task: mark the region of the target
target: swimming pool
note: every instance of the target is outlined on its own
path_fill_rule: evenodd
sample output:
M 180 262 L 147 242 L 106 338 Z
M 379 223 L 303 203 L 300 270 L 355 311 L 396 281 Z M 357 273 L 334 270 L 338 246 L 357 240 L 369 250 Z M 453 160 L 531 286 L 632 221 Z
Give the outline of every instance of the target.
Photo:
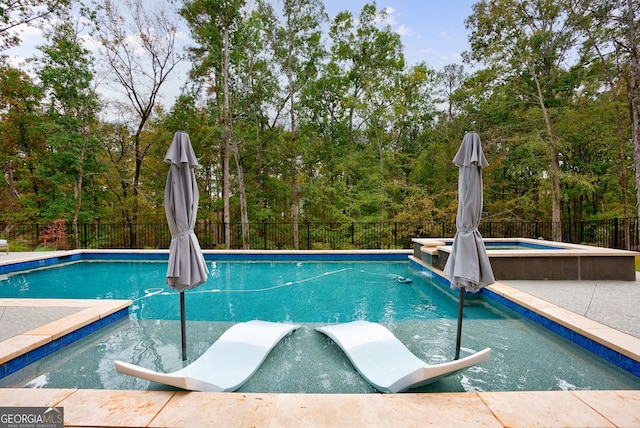
M 211 281 L 187 294 L 188 344 L 190 358 L 199 355 L 233 322 L 256 318 L 303 323 L 302 327 L 276 347 L 256 374 L 239 390 L 246 392 L 299 392 L 350 393 L 375 392 L 357 373 L 340 349 L 313 329 L 319 325 L 365 318 L 385 324 L 419 357 L 433 364 L 451 359 L 454 350 L 457 297 L 429 274 L 404 262 L 391 261 L 370 263 L 298 260 L 285 263 L 274 260 L 257 262 L 210 261 Z M 130 317 L 113 324 L 0 381 L 1 387 L 20 386 L 56 388 L 163 389 L 167 387 L 116 374 L 112 362 L 117 359 L 168 372 L 181 368 L 177 293 L 162 289 L 167 262 L 135 262 L 123 261 L 125 274 L 116 276 L 119 280 L 97 278 L 99 270 L 113 274 L 113 266 L 104 262 L 88 261 L 9 275 L 0 288 L 5 291 L 9 280 L 17 282 L 12 288 L 23 296 L 32 293 L 50 295 L 56 289 L 67 298 L 72 289 L 85 297 L 91 287 L 104 288 L 93 297 L 134 299 Z M 640 380 L 572 343 L 527 320 L 504 306 L 481 298 L 466 301 L 463 336 L 463 355 L 489 346 L 494 350 L 489 361 L 466 372 L 425 387 L 420 391 L 493 391 L 583 389 L 640 389 Z M 80 287 L 67 282 L 75 269 L 83 281 Z M 398 283 L 398 275 L 414 279 L 410 284 Z

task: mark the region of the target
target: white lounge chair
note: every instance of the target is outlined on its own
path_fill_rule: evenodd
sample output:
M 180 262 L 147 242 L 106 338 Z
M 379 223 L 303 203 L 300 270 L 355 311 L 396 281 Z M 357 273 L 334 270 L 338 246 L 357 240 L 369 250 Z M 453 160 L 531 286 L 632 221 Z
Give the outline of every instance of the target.
M 436 365 L 429 365 L 417 357 L 385 327 L 379 324 L 365 321 L 355 321 L 347 323 L 331 325 L 316 329 L 325 334 L 341 347 L 360 374 L 374 387 L 380 391 L 393 393 L 400 392 L 435 382 L 442 378 L 456 373 L 487 360 L 492 350 L 488 348 L 464 358 Z
M 5 239 L 0 239 L 0 250 L 5 250 L 7 255 L 9 254 L 9 245 L 7 240 Z
M 299 325 L 276 323 L 254 320 L 236 324 L 223 333 L 217 341 L 195 361 L 182 369 L 168 374 L 161 373 L 132 364 L 119 361 L 115 361 L 115 368 L 118 373 L 124 374 L 193 391 L 227 392 L 236 390 L 244 384 L 257 370 L 270 352 L 280 340 L 299 327 Z

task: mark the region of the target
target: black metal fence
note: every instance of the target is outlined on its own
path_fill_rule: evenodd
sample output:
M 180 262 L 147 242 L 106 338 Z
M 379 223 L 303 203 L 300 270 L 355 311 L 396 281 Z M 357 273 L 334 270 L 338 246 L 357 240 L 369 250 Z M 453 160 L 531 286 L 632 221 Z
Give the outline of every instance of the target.
M 166 223 L 127 224 L 123 223 L 102 223 L 80 224 L 76 230 L 69 224 L 59 222 L 55 225 L 31 224 L 0 224 L 0 238 L 9 240 L 14 248 L 32 250 L 40 246 L 58 249 L 88 248 L 101 249 L 149 249 L 168 248 L 170 241 L 170 233 Z M 440 238 L 453 237 L 456 230 L 455 222 L 430 222 L 414 223 L 392 222 L 331 222 L 323 223 L 303 222 L 298 224 L 298 250 L 380 249 L 410 249 L 412 238 L 421 237 Z M 480 233 L 487 238 L 540 238 L 552 240 L 554 227 L 560 229 L 563 242 L 588 244 L 602 247 L 639 250 L 638 218 L 553 223 L 549 222 L 481 221 Z M 277 249 L 294 249 L 294 226 L 290 223 L 256 222 L 248 224 L 249 236 L 248 247 L 252 249 L 272 250 Z M 230 249 L 243 249 L 242 225 L 207 221 L 198 221 L 195 232 L 203 249 L 223 249 L 225 232 L 228 226 L 231 239 Z

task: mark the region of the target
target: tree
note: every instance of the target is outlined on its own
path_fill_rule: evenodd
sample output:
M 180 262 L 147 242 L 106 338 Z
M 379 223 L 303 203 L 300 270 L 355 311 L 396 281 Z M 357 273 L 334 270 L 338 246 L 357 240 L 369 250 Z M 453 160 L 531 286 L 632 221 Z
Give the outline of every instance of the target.
M 561 241 L 560 156 L 559 142 L 555 133 L 553 119 L 549 112 L 551 108 L 569 98 L 572 87 L 565 65 L 577 44 L 580 33 L 577 29 L 576 15 L 569 13 L 571 0 L 556 1 L 552 0 L 535 1 L 531 0 L 484 0 L 473 5 L 473 14 L 467 19 L 467 26 L 472 32 L 470 39 L 471 47 L 470 58 L 501 69 L 507 77 L 517 77 L 521 83 L 521 92 L 524 97 L 523 102 L 534 102 L 540 110 L 544 123 L 544 130 L 548 146 L 550 158 L 548 175 L 551 183 L 552 219 L 554 226 L 553 239 Z
M 635 14 L 638 6 L 631 0 L 626 0 L 626 10 L 622 11 L 626 19 L 626 25 L 625 29 L 626 41 L 623 45 L 627 50 L 629 57 L 629 71 L 630 81 L 628 93 L 631 122 L 631 137 L 633 149 L 636 183 L 637 217 L 640 217 L 640 53 L 638 43 L 638 36 L 636 33 L 637 23 Z
M 434 164 L 433 137 L 433 131 L 435 124 L 436 110 L 432 96 L 436 79 L 436 73 L 423 62 L 407 69 L 398 81 L 394 93 L 391 120 L 389 130 L 391 138 L 391 143 L 388 148 L 387 173 L 387 179 L 399 189 L 393 201 L 397 207 L 393 210 L 404 210 L 405 203 L 404 198 L 413 192 L 412 188 L 414 184 L 411 174 L 417 167 L 419 157 L 423 153 L 430 157 L 430 164 Z
M 298 93 L 316 77 L 319 66 L 319 62 L 324 55 L 324 51 L 321 44 L 321 24 L 327 20 L 323 4 L 318 0 L 284 0 L 283 11 L 285 22 L 276 28 L 272 36 L 272 46 L 280 69 L 286 78 L 286 87 L 285 93 L 288 100 L 289 126 L 289 141 L 287 153 L 290 164 L 291 219 L 293 227 L 293 244 L 295 249 L 299 249 L 299 232 L 298 228 L 300 188 L 298 171 L 301 167 L 300 150 L 298 141 L 297 130 Z
M 21 43 L 18 31 L 21 26 L 35 25 L 44 20 L 61 11 L 65 11 L 67 6 L 70 4 L 70 0 L 13 0 L 3 3 L 0 9 L 0 52 Z
M 231 246 L 231 214 L 232 202 L 238 201 L 243 244 L 243 248 L 250 248 L 249 224 L 250 192 L 247 188 L 245 174 L 263 144 L 268 143 L 273 125 L 267 111 L 275 112 L 277 118 L 279 109 L 272 107 L 279 94 L 276 79 L 272 69 L 271 54 L 266 37 L 267 19 L 264 8 L 253 10 L 243 10 L 244 2 L 234 1 L 211 4 L 206 1 L 197 0 L 186 4 L 181 13 L 187 20 L 197 44 L 189 50 L 195 63 L 191 74 L 197 81 L 210 108 L 211 118 L 219 124 L 220 153 L 223 188 L 223 221 L 225 225 L 225 244 Z M 232 155 L 235 162 L 235 172 L 230 164 Z
M 246 4 L 244 0 L 213 1 L 209 0 L 192 0 L 185 3 L 180 13 L 188 21 L 194 40 L 198 44 L 190 49 L 191 57 L 194 63 L 192 75 L 208 83 L 210 92 L 214 95 L 214 103 L 220 112 L 220 122 L 224 130 L 223 140 L 220 147 L 223 183 L 223 221 L 225 225 L 225 243 L 228 249 L 231 243 L 230 226 L 231 221 L 230 206 L 231 185 L 230 180 L 230 162 L 231 150 L 233 143 L 233 129 L 230 94 L 230 36 L 238 24 L 241 18 L 241 8 Z M 248 227 L 243 220 L 243 227 Z
M 80 248 L 78 221 L 82 205 L 83 183 L 87 153 L 94 155 L 98 139 L 91 133 L 99 107 L 98 97 L 93 88 L 92 60 L 89 56 L 89 51 L 81 46 L 78 29 L 68 17 L 55 27 L 53 31 L 47 35 L 50 45 L 41 47 L 44 56 L 41 61 L 42 65 L 39 75 L 45 93 L 49 97 L 47 113 L 54 126 L 47 138 L 48 144 L 55 148 L 52 154 L 53 159 L 61 158 L 59 164 L 54 166 L 54 171 L 67 175 L 69 179 L 74 175 L 73 195 L 76 202 L 73 209 L 72 222 L 76 248 Z
M 36 132 L 41 122 L 40 102 L 42 98 L 41 90 L 26 74 L 14 68 L 8 67 L 0 67 L 0 137 L 3 142 L 0 146 L 0 163 L 3 167 L 7 185 L 3 192 L 3 218 L 14 220 L 27 220 L 39 216 L 37 211 L 39 202 L 38 194 L 40 189 L 36 169 L 43 153 L 43 147 L 41 135 Z
M 176 51 L 176 40 L 178 33 L 177 17 L 171 14 L 167 7 L 150 7 L 142 0 L 121 0 L 127 11 L 128 19 L 120 11 L 117 5 L 111 0 L 105 0 L 102 13 L 98 18 L 98 31 L 107 65 L 112 73 L 113 81 L 122 91 L 136 117 L 136 121 L 132 121 L 133 135 L 134 168 L 131 182 L 133 202 L 130 212 L 125 212 L 126 219 L 132 224 L 136 224 L 138 216 L 141 175 L 143 161 L 154 141 L 143 141 L 143 133 L 148 120 L 152 117 L 160 90 L 183 57 Z M 131 228 L 131 239 L 134 246 L 136 241 L 135 230 Z
M 455 91 L 461 87 L 464 81 L 469 77 L 464 71 L 464 66 L 457 64 L 447 64 L 441 71 L 437 73 L 436 82 L 439 91 L 438 91 L 441 96 L 437 101 L 447 103 L 447 120 L 450 121 L 453 119 L 453 113 L 456 107 L 456 102 L 454 96 Z
M 597 94 L 593 97 L 601 100 L 604 106 L 613 106 L 613 123 L 615 123 L 615 135 L 617 142 L 617 150 L 619 165 L 618 178 L 622 191 L 622 214 L 625 219 L 629 217 L 627 158 L 625 147 L 626 139 L 624 133 L 625 122 L 622 111 L 623 107 L 622 103 L 623 91 L 626 85 L 621 65 L 625 62 L 619 44 L 615 42 L 616 14 L 616 4 L 607 0 L 601 1 L 589 0 L 586 6 L 587 12 L 581 21 L 581 29 L 585 32 L 587 39 L 580 52 L 587 58 L 585 63 L 591 64 L 589 68 L 589 81 L 593 82 L 585 87 L 592 88 L 591 92 Z M 597 96 L 603 83 L 608 87 L 609 97 Z M 624 222 L 625 236 L 625 243 L 629 245 L 630 228 L 628 222 Z
M 400 36 L 387 25 L 378 28 L 377 23 L 384 20 L 387 10 L 377 11 L 375 4 L 367 4 L 363 7 L 357 22 L 349 12 L 339 13 L 331 25 L 330 34 L 333 41 L 331 48 L 331 60 L 343 74 L 345 89 L 342 101 L 347 110 L 349 137 L 348 144 L 363 156 L 359 159 L 351 158 L 357 188 L 370 180 L 377 181 L 378 189 L 377 196 L 369 193 L 374 183 L 369 182 L 369 192 L 359 192 L 362 199 L 357 202 L 356 212 L 363 208 L 376 209 L 377 213 L 370 211 L 362 214 L 373 216 L 384 222 L 386 217 L 387 196 L 385 176 L 385 153 L 392 145 L 393 137 L 386 132 L 394 115 L 393 106 L 405 63 Z M 377 166 L 368 174 L 364 173 L 362 166 L 369 164 Z

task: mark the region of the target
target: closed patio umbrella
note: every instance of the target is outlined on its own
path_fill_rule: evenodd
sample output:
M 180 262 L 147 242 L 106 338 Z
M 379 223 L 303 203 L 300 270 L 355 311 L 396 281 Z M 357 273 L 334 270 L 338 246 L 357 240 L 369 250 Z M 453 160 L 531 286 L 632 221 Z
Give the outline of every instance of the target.
M 449 277 L 451 288 L 460 290 L 455 360 L 459 359 L 464 299 L 465 291 L 476 293 L 486 286 L 495 282 L 494 276 L 482 237 L 478 229 L 480 222 L 483 204 L 482 169 L 487 167 L 488 163 L 482 151 L 480 136 L 473 131 L 465 135 L 453 162 L 459 169 L 458 196 L 458 206 L 456 220 L 457 230 L 449 257 L 444 268 L 444 274 Z
M 173 140 L 165 156 L 164 162 L 170 166 L 166 182 L 164 203 L 167 220 L 172 239 L 170 245 L 169 258 L 166 281 L 169 287 L 180 292 L 180 301 L 182 344 L 182 361 L 186 360 L 186 339 L 185 290 L 194 288 L 207 281 L 208 272 L 198 240 L 194 232 L 199 201 L 199 193 L 196 182 L 194 170 L 198 165 L 188 134 L 182 131 L 177 131 L 174 136 Z

